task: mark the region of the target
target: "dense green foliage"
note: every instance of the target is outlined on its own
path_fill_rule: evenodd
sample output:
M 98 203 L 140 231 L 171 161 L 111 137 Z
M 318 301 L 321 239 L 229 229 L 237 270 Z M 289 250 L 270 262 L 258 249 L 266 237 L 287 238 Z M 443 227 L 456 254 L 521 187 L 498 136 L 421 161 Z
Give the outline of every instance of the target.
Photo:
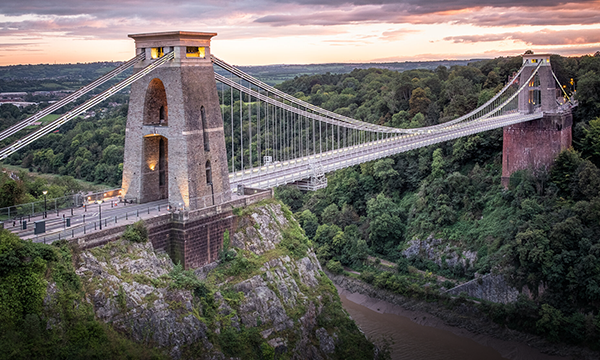
M 104 113 L 99 112 L 94 118 L 73 120 L 60 128 L 57 133 L 49 134 L 8 158 L 8 163 L 40 172 L 67 175 L 92 182 L 107 184 L 113 186 L 119 186 L 122 178 L 122 169 L 126 114 L 127 106 L 117 106 Z M 13 105 L 1 105 L 2 108 Z
M 111 327 L 95 320 L 92 306 L 84 301 L 81 283 L 73 268 L 73 250 L 64 242 L 47 245 L 24 241 L 5 230 L 0 230 L 0 349 L 0 359 L 114 359 L 137 358 L 156 359 L 164 357 L 159 353 L 151 350 L 144 345 L 135 344 L 114 331 Z
M 594 317 L 600 316 L 600 273 L 597 267 L 600 245 L 600 101 L 593 89 L 600 85 L 600 55 L 569 59 L 553 55 L 552 63 L 559 80 L 571 91 L 570 78 L 577 84 L 579 105 L 575 114 L 573 132 L 575 149 L 564 151 L 550 169 L 536 169 L 514 173 L 507 190 L 500 185 L 502 133 L 500 129 L 451 141 L 338 171 L 328 176 L 328 188 L 310 193 L 303 193 L 291 187 L 277 189 L 276 194 L 292 208 L 306 233 L 316 245 L 319 257 L 332 271 L 340 271 L 340 264 L 362 270 L 366 280 L 378 286 L 407 295 L 428 298 L 437 286 L 421 288 L 423 274 L 409 265 L 453 279 L 468 279 L 476 272 L 483 274 L 495 269 L 504 272 L 517 288 L 527 285 L 534 295 L 533 301 L 527 302 L 529 323 L 514 320 L 525 312 L 520 308 L 502 308 L 506 318 L 494 317 L 499 322 L 554 338 L 550 323 L 568 327 L 578 335 L 560 337 L 566 341 L 594 345 L 598 341 L 594 328 Z M 281 84 L 281 88 L 329 110 L 369 122 L 398 127 L 416 127 L 436 124 L 466 113 L 491 97 L 520 66 L 521 57 L 476 62 L 468 66 L 441 67 L 433 71 L 418 70 L 399 73 L 378 69 L 356 70 L 349 74 L 325 76 L 304 76 Z M 431 237 L 440 239 L 459 254 L 468 250 L 478 254 L 475 263 L 449 268 L 443 258 L 440 266 L 423 255 L 407 259 L 402 254 L 409 240 Z M 399 274 L 380 273 L 366 266 L 365 260 L 370 253 L 398 263 Z
M 42 211 L 44 198 L 43 191 L 47 191 L 47 200 L 52 204 L 52 199 L 65 197 L 86 190 L 94 190 L 95 186 L 88 184 L 84 184 L 70 176 L 56 176 L 52 177 L 46 176 L 34 176 L 22 170 L 14 173 L 9 172 L 0 174 L 0 208 L 11 207 L 12 213 L 16 213 L 16 209 L 11 206 L 18 204 L 28 203 L 38 201 L 41 206 L 36 206 L 35 211 Z M 1 215 L 8 215 L 4 211 Z

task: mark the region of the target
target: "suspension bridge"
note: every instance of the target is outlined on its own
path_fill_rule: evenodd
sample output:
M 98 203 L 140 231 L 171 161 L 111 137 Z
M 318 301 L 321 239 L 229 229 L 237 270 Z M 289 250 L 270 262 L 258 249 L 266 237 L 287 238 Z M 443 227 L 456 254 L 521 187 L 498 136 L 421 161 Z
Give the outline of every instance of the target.
M 55 130 L 126 87 L 131 86 L 126 134 L 122 191 L 124 198 L 146 203 L 162 200 L 169 203 L 172 209 L 191 211 L 231 202 L 233 193 L 244 193 L 243 188 L 267 189 L 291 183 L 305 190 L 315 190 L 327 186 L 326 173 L 434 144 L 504 127 L 503 182 L 516 170 L 550 164 L 554 157 L 571 143 L 572 108 L 578 104 L 566 94 L 552 71 L 549 54 L 524 54 L 522 66 L 491 99 L 467 114 L 433 126 L 405 129 L 378 125 L 334 113 L 291 96 L 249 75 L 211 54 L 210 42 L 215 33 L 177 32 L 129 35 L 136 42 L 136 56 L 102 77 L 47 108 L 0 133 L 0 141 L 16 135 L 43 117 L 76 100 L 132 67 L 133 74 L 47 124 L 22 137 L 0 151 L 0 161 Z

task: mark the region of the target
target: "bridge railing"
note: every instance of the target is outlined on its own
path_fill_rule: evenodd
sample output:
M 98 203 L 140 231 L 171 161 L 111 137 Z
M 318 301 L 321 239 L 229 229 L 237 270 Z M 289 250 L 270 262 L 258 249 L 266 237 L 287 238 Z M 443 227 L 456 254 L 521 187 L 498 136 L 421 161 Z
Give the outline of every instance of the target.
M 75 216 L 48 220 L 45 227 L 52 226 L 62 225 L 64 230 L 47 235 L 40 234 L 31 239 L 35 242 L 51 243 L 55 241 L 66 239 L 67 240 L 80 237 L 94 232 L 95 231 L 113 228 L 121 226 L 125 223 L 130 224 L 135 222 L 150 215 L 161 215 L 168 214 L 171 210 L 167 204 L 158 204 L 145 207 L 141 206 L 137 206 L 131 210 L 126 210 L 117 214 L 108 214 L 101 217 L 98 212 L 83 214 L 79 214 Z M 70 218 L 70 226 L 67 228 L 67 218 Z
M 62 226 L 64 230 L 47 235 L 39 235 L 31 239 L 36 242 L 51 243 L 55 241 L 79 238 L 99 230 L 115 229 L 126 224 L 131 224 L 141 219 L 145 219 L 152 218 L 156 216 L 169 215 L 171 220 L 186 220 L 199 218 L 209 216 L 231 210 L 236 207 L 242 207 L 273 197 L 272 189 L 267 190 L 246 188 L 243 195 L 239 198 L 232 199 L 225 203 L 218 205 L 213 205 L 197 210 L 189 211 L 170 206 L 165 203 L 145 206 L 141 205 L 137 205 L 131 210 L 126 210 L 127 204 L 120 205 L 120 211 L 116 213 L 106 213 L 100 218 L 100 213 L 91 208 L 87 214 L 79 214 L 70 218 L 71 226 L 67 228 L 66 219 L 68 217 L 62 218 L 52 219 L 48 221 L 46 226 Z M 228 193 L 231 195 L 231 192 L 224 192 L 217 195 L 224 196 Z
M 119 196 L 121 188 L 116 189 L 111 189 L 100 192 L 88 193 L 89 194 L 79 193 L 57 198 L 50 198 L 29 203 L 20 204 L 8 207 L 0 208 L 0 221 L 14 221 L 29 220 L 33 217 L 43 214 L 45 212 L 59 215 L 61 211 L 63 212 L 72 208 L 77 208 L 82 206 L 86 203 L 94 202 L 100 199 Z

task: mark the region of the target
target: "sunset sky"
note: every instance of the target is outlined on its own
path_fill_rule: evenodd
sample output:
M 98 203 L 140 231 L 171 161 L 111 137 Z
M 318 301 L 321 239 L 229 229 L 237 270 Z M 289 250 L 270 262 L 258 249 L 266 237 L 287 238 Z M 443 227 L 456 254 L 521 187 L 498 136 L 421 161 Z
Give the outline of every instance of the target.
M 527 50 L 573 55 L 593 53 L 600 50 L 600 0 L 565 2 L 558 0 L 535 0 L 527 1 L 505 0 L 399 0 L 195 0 L 102 0 L 96 1 L 68 0 L 1 0 L 0 5 L 0 65 L 85 62 L 125 60 L 134 56 L 134 44 L 127 34 L 176 30 L 218 32 L 212 43 L 212 53 L 229 62 L 238 65 L 321 63 L 334 62 L 368 62 L 486 58 L 519 54 Z

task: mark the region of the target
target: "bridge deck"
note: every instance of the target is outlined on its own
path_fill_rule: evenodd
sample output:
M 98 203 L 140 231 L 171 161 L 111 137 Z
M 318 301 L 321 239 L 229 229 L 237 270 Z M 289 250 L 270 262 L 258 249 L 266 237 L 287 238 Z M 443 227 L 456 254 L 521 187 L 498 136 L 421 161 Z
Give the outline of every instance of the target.
M 229 174 L 231 188 L 234 189 L 240 184 L 247 186 L 259 188 L 270 188 L 305 179 L 311 177 L 310 162 L 320 162 L 325 172 L 329 172 L 415 149 L 446 141 L 518 123 L 539 119 L 544 116 L 540 111 L 532 114 L 523 114 L 517 113 L 494 117 L 466 123 L 454 124 L 444 130 L 421 134 L 413 134 L 386 138 L 353 146 L 346 147 L 312 155 L 250 169 Z

